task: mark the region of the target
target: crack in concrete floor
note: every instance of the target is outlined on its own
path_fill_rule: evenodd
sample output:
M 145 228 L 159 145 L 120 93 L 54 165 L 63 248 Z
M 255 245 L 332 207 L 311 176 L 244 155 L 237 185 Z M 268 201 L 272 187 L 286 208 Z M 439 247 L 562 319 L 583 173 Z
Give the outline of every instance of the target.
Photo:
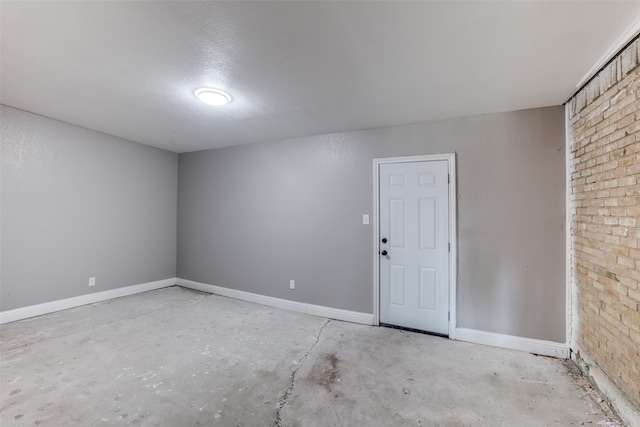
M 288 398 L 293 390 L 295 381 L 295 377 L 297 373 L 302 366 L 309 355 L 312 352 L 319 342 L 323 331 L 331 321 L 331 319 L 327 319 L 320 329 L 317 335 L 315 342 L 311 346 L 307 352 L 300 358 L 296 364 L 296 368 L 292 372 L 290 379 L 290 384 L 281 397 L 276 406 L 275 425 L 279 427 L 283 427 L 281 416 L 281 412 L 282 408 L 286 405 Z

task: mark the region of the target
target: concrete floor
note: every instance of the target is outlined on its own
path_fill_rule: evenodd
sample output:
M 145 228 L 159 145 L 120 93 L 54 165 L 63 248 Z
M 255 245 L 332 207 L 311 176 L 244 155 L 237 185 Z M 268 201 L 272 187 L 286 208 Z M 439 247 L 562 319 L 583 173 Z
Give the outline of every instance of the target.
M 96 426 L 100 425 L 181 426 L 533 426 L 584 424 L 616 425 L 582 387 L 569 362 L 385 328 L 371 327 L 315 317 L 173 287 L 3 325 L 1 329 L 0 426 Z

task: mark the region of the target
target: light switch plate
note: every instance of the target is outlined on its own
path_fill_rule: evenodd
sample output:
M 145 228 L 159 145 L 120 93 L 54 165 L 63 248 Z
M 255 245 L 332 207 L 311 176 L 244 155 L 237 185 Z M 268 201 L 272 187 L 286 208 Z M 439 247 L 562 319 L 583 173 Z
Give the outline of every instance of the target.
M 362 220 L 365 225 L 369 224 L 369 215 L 367 214 L 363 214 Z

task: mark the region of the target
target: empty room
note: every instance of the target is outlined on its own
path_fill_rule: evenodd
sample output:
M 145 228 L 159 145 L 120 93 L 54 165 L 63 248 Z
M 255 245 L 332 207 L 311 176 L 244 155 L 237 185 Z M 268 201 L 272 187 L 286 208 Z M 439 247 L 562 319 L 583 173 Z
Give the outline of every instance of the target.
M 640 426 L 640 1 L 120 1 L 0 1 L 0 426 L 540 426 L 561 425 Z

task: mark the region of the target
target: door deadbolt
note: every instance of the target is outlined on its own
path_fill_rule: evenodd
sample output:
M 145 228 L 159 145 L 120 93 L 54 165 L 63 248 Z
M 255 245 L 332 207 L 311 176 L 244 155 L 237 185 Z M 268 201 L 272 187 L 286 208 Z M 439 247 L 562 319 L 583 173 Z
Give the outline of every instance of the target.
M 387 241 L 387 238 L 382 238 L 382 243 L 387 243 L 388 239 Z

